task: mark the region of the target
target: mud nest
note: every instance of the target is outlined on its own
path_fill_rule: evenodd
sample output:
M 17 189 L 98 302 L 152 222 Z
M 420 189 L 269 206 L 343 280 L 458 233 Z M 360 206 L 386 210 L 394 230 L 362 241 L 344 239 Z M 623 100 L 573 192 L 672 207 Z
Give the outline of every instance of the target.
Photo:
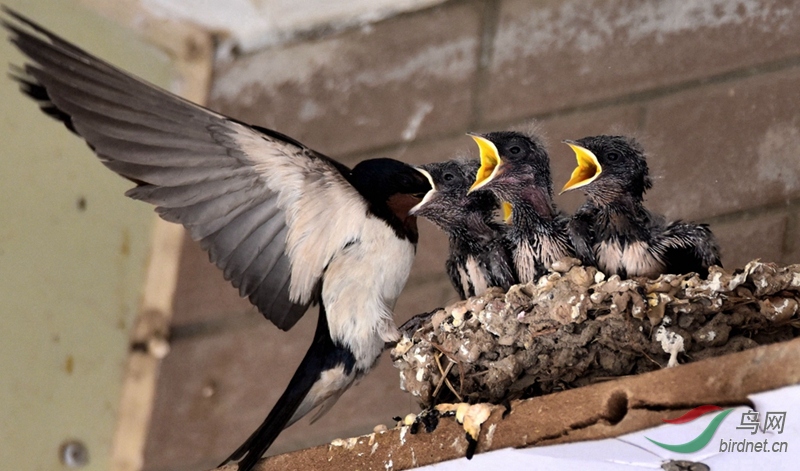
M 535 284 L 517 285 L 505 293 L 498 289 L 412 319 L 401 328 L 405 335 L 392 352 L 393 363 L 400 371 L 401 387 L 418 398 L 424 407 L 445 401 L 500 403 L 510 398 L 530 397 L 622 376 L 640 373 L 790 339 L 800 334 L 800 264 L 783 267 L 756 261 L 733 273 L 713 267 L 706 280 L 694 275 L 663 275 L 655 280 L 607 278 L 595 268 L 578 266 L 578 261 L 569 259 L 554 264 L 554 271 Z

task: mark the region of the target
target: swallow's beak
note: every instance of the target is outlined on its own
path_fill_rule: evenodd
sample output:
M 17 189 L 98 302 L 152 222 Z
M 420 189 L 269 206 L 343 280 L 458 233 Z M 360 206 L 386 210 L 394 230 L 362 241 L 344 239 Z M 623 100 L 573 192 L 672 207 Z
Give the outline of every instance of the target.
M 562 141 L 570 146 L 575 153 L 578 165 L 573 171 L 570 179 L 565 185 L 560 193 L 582 187 L 594 181 L 602 172 L 602 168 L 597 158 L 594 153 L 572 141 Z
M 481 164 L 476 176 L 475 181 L 471 187 L 469 192 L 479 189 L 494 179 L 498 174 L 501 168 L 502 164 L 497 148 L 491 141 L 477 134 L 469 134 L 479 146 Z
M 436 187 L 432 177 L 429 172 L 424 169 L 419 167 L 415 167 L 415 169 L 424 175 L 427 179 L 430 184 L 431 189 L 423 195 L 414 195 L 421 197 L 421 201 L 409 210 L 409 215 L 414 215 L 426 205 L 431 199 L 436 192 Z

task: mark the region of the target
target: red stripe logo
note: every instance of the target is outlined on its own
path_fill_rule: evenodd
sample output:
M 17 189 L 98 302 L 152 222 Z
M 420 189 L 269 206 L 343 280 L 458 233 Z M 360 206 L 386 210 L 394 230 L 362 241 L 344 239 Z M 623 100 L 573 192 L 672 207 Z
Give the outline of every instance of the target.
M 673 419 L 662 419 L 663 422 L 673 424 L 681 424 L 689 422 L 701 416 L 710 412 L 719 411 L 724 410 L 720 407 L 715 405 L 704 405 L 693 409 L 689 411 L 683 415 L 677 418 Z

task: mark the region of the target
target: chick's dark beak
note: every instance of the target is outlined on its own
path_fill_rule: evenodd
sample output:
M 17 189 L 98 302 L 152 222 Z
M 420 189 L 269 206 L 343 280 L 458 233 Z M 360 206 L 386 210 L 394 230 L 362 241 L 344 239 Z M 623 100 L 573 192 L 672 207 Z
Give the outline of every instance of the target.
M 565 140 L 563 142 L 570 146 L 575 153 L 578 165 L 573 171 L 570 179 L 565 185 L 560 193 L 582 187 L 594 181 L 602 172 L 602 167 L 594 153 L 572 141 Z
M 502 165 L 502 161 L 498 151 L 494 143 L 487 139 L 477 134 L 469 134 L 475 141 L 479 147 L 481 165 L 478 170 L 475 181 L 470 188 L 469 192 L 480 189 L 494 179 L 498 174 Z

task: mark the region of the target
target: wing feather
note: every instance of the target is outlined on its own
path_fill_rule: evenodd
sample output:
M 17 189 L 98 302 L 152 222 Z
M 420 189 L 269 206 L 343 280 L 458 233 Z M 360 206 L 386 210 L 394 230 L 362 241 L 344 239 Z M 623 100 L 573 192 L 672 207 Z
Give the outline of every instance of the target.
M 347 180 L 348 168 L 277 132 L 251 127 L 189 102 L 137 78 L 101 60 L 10 10 L 5 11 L 20 24 L 4 23 L 12 41 L 31 61 L 14 76 L 23 92 L 38 102 L 42 110 L 85 139 L 107 168 L 139 184 L 125 194 L 155 205 L 157 213 L 164 219 L 183 224 L 235 287 L 279 327 L 286 330 L 295 324 L 311 302 L 317 301 L 321 279 L 328 264 L 340 249 L 357 238 L 367 214 L 367 204 Z
M 178 167 L 187 168 L 210 167 L 216 170 L 228 168 L 230 169 L 242 167 L 236 159 L 231 159 L 229 155 L 220 153 L 217 143 L 205 143 L 197 141 L 186 143 L 174 141 L 161 146 L 145 143 L 124 141 L 99 134 L 90 130 L 85 130 L 84 139 L 97 149 L 114 149 L 124 154 L 125 158 L 123 162 L 149 166 L 154 172 L 158 172 L 160 167 Z M 103 154 L 102 151 L 95 150 L 103 161 L 113 160 L 113 156 Z
M 280 221 L 280 218 L 275 218 L 279 210 L 276 198 L 270 198 L 259 204 L 253 204 L 238 214 L 231 215 L 232 219 L 225 224 L 217 231 L 201 238 L 201 246 L 208 251 L 210 260 L 214 263 L 220 262 L 222 264 L 226 263 L 235 248 L 239 247 L 260 228 L 265 226 L 271 221 Z M 258 235 L 253 237 L 257 239 Z
M 224 271 L 233 280 L 237 280 L 241 295 L 250 295 L 258 288 L 273 268 L 277 266 L 282 257 L 286 257 L 285 253 L 276 249 L 275 241 L 285 241 L 288 230 L 285 226 L 274 224 L 264 224 L 264 233 L 258 234 L 262 239 L 249 238 L 247 242 L 252 241 L 258 244 L 256 253 L 238 251 L 228 261 Z
M 250 170 L 245 167 L 232 168 L 228 167 L 184 167 L 176 166 L 162 167 L 110 160 L 105 160 L 104 164 L 113 171 L 136 181 L 147 181 L 156 186 L 174 185 L 179 186 L 201 183 L 207 181 L 243 177 L 250 174 Z

